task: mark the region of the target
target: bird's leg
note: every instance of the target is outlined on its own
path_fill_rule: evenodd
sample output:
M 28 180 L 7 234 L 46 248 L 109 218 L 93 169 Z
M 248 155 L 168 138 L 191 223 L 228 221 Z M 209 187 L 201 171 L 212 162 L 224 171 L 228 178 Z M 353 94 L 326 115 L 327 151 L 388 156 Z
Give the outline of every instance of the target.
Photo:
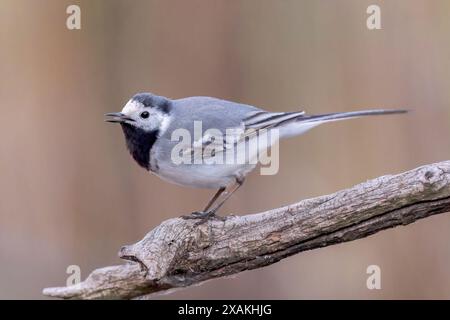
M 221 187 L 210 200 L 203 211 L 203 212 L 207 212 L 215 202 L 226 189 L 226 187 Z
M 210 208 L 222 194 L 226 189 L 226 187 L 221 187 L 214 195 L 210 200 L 203 211 L 199 211 L 193 212 L 189 215 L 182 216 L 182 218 L 187 219 L 205 219 L 214 216 L 214 212 L 208 211 Z
M 245 180 L 245 178 L 236 178 L 236 181 L 235 188 L 230 192 L 212 209 L 209 211 L 214 215 L 233 194 L 242 186 Z
M 182 216 L 182 218 L 187 219 L 200 219 L 200 222 L 197 223 L 197 225 L 201 224 L 205 222 L 210 218 L 214 217 L 221 220 L 225 220 L 226 218 L 220 217 L 215 214 L 232 195 L 244 184 L 245 178 L 236 178 L 236 183 L 234 189 L 230 192 L 226 194 L 223 198 L 214 208 L 209 210 L 205 212 L 194 212 L 187 216 Z M 225 188 L 221 188 L 211 200 L 207 207 L 209 209 L 212 205 L 219 197 L 225 190 Z

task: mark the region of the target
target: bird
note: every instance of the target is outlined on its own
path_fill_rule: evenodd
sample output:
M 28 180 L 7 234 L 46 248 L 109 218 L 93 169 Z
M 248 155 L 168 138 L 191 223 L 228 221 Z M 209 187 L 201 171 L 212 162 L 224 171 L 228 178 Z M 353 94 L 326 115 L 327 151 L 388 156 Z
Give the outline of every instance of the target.
M 323 123 L 366 116 L 397 114 L 408 112 L 403 109 L 377 109 L 309 115 L 303 111 L 285 112 L 271 112 L 255 106 L 212 97 L 200 96 L 172 99 L 147 92 L 135 94 L 125 105 L 121 111 L 105 114 L 105 121 L 120 124 L 124 135 L 127 149 L 139 166 L 168 182 L 183 186 L 218 190 L 203 209 L 182 217 L 189 219 L 199 219 L 206 220 L 213 217 L 220 218 L 216 213 L 223 205 L 243 184 L 246 177 L 258 165 L 257 155 L 267 152 L 274 142 L 266 137 L 266 143 L 257 144 L 256 151 L 250 154 L 245 161 L 210 161 L 225 156 L 242 153 L 251 142 L 264 134 L 277 136 L 277 140 L 300 135 Z M 187 134 L 191 138 L 181 139 L 179 135 L 174 138 L 175 133 Z M 202 128 L 201 132 L 195 128 L 199 123 Z M 186 161 L 179 161 L 180 154 Z M 217 134 L 206 134 L 213 131 Z

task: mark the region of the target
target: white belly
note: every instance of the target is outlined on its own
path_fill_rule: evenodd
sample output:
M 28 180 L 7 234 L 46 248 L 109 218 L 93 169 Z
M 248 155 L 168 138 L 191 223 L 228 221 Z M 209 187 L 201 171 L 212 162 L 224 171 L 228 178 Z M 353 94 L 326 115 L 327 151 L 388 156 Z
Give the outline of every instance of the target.
M 217 189 L 228 186 L 235 183 L 237 177 L 245 177 L 257 165 L 251 165 L 247 164 L 243 165 L 219 165 L 197 164 L 183 164 L 176 166 L 172 164 L 165 165 L 160 163 L 159 169 L 155 174 L 161 178 L 169 182 L 184 186 L 199 188 Z

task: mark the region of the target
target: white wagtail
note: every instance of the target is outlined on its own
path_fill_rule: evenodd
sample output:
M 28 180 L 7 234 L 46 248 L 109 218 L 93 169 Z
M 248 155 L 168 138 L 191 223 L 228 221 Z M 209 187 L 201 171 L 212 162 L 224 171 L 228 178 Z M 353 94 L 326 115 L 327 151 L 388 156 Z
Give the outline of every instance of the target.
M 132 97 L 120 112 L 106 114 L 106 122 L 120 123 L 124 133 L 127 147 L 135 161 L 142 167 L 167 181 L 180 185 L 198 188 L 218 189 L 203 211 L 195 212 L 188 217 L 205 219 L 214 216 L 217 211 L 225 202 L 243 183 L 247 174 L 255 168 L 255 161 L 212 163 L 207 161 L 175 163 L 173 159 L 173 149 L 179 142 L 171 137 L 175 130 L 184 129 L 195 139 L 185 147 L 193 154 L 199 154 L 205 158 L 205 148 L 214 145 L 214 156 L 220 153 L 241 152 L 239 146 L 249 141 L 249 137 L 253 137 L 261 131 L 272 132 L 277 129 L 279 138 L 285 138 L 299 135 L 316 126 L 326 122 L 372 115 L 396 114 L 406 112 L 406 110 L 384 110 L 380 109 L 315 115 L 307 115 L 303 112 L 271 112 L 249 105 L 208 97 L 191 97 L 174 100 L 149 93 L 139 93 Z M 206 135 L 200 136 L 194 132 L 195 122 L 201 122 L 203 130 L 213 129 L 225 135 L 229 132 L 238 132 L 234 137 L 234 143 L 219 141 Z M 232 187 L 229 193 L 225 192 L 228 187 Z M 267 149 L 270 143 L 263 146 Z

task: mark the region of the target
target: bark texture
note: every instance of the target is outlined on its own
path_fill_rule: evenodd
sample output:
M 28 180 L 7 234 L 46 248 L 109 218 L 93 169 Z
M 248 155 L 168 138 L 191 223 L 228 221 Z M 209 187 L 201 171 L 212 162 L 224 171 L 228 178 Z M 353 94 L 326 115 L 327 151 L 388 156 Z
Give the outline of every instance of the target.
M 120 248 L 119 256 L 127 263 L 94 270 L 83 282 L 69 287 L 49 288 L 43 290 L 44 295 L 68 299 L 112 298 L 116 299 L 147 298 L 154 293 L 192 285 L 211 279 L 263 267 L 300 252 L 366 237 L 379 231 L 401 225 L 406 225 L 427 216 L 450 211 L 450 160 L 424 166 L 400 174 L 383 176 L 335 193 L 301 201 L 294 204 L 261 213 L 242 216 L 229 216 L 223 221 L 215 219 L 199 225 L 196 220 L 188 220 L 177 218 L 166 220 L 147 234 L 140 242 Z

